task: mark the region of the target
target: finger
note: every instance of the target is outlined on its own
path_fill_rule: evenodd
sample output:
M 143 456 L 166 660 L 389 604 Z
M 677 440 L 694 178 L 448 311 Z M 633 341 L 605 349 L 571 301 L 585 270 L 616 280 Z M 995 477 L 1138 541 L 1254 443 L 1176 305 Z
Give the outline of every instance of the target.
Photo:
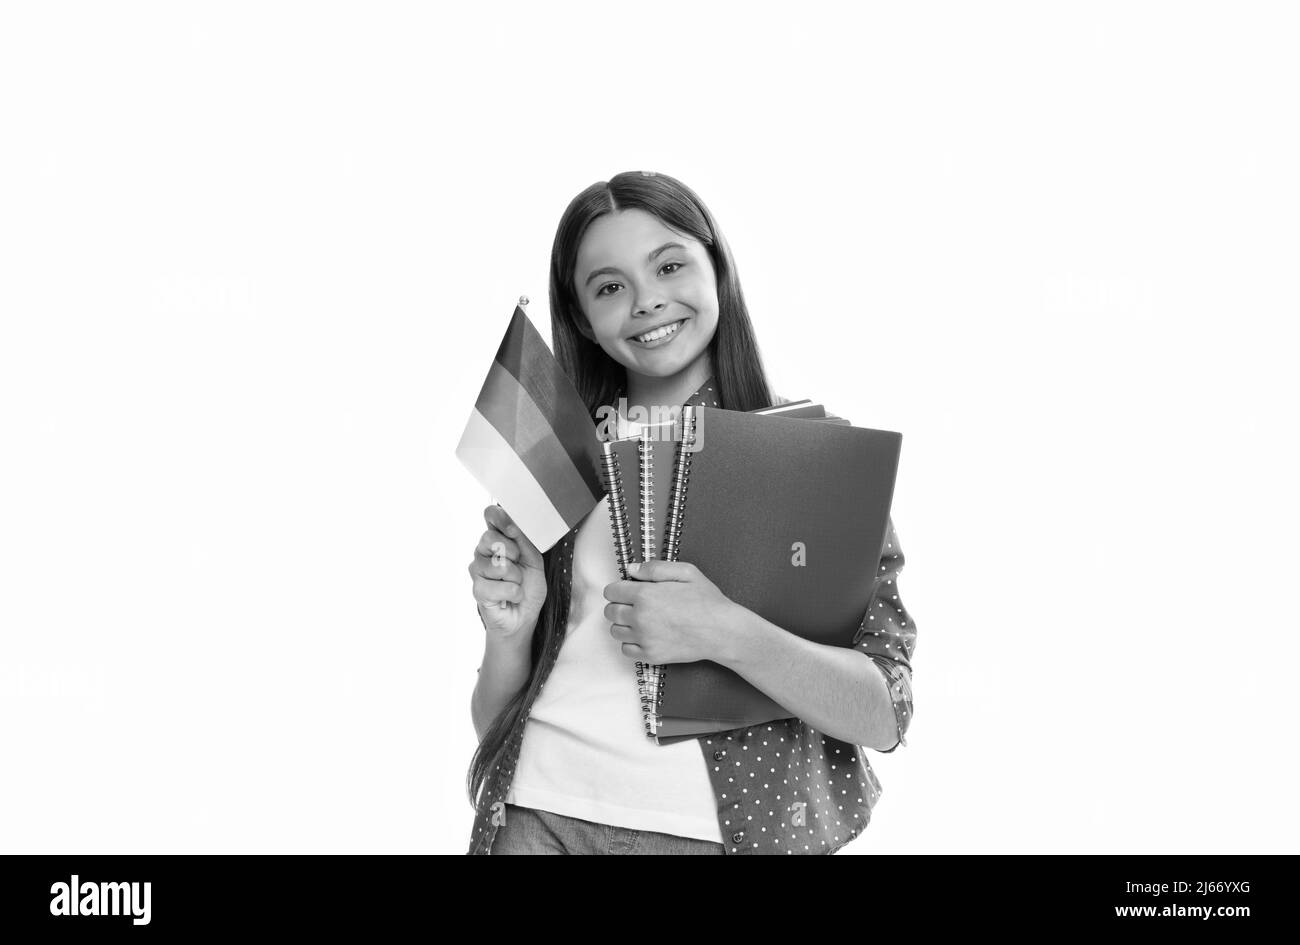
M 609 633 L 616 640 L 622 642 L 633 643 L 637 643 L 637 637 L 635 631 L 629 626 L 617 623 L 611 623 Z
M 519 547 L 516 542 L 508 538 L 498 531 L 491 529 L 483 533 L 475 549 L 476 554 L 487 558 L 502 557 L 517 563 L 521 558 Z
M 476 555 L 472 560 L 468 569 L 471 576 L 480 576 L 487 579 L 518 583 L 523 583 L 523 570 L 516 564 L 503 557 L 499 559 L 485 557 Z
M 489 584 L 483 589 L 474 591 L 474 600 L 486 607 L 498 607 L 507 608 L 523 602 L 523 591 L 516 591 L 512 594 L 511 588 L 519 588 L 518 584 L 499 584 L 495 590 Z
M 635 568 L 629 566 L 628 571 L 629 579 L 635 581 L 691 581 L 699 574 L 697 567 L 689 562 L 673 561 L 668 561 L 660 559 L 652 559 L 641 563 Z
M 498 506 L 492 506 L 485 510 L 485 517 L 490 525 L 496 528 L 506 537 L 514 541 L 519 551 L 514 558 L 529 567 L 542 568 L 544 564 L 542 555 L 533 542 L 528 538 L 504 509 Z
M 611 602 L 634 605 L 637 601 L 643 589 L 637 583 L 631 580 L 618 580 L 605 585 L 603 592 L 606 599 Z
M 517 525 L 509 514 L 504 508 L 498 505 L 494 505 L 485 508 L 485 519 L 489 525 L 495 527 L 504 534 L 512 538 L 516 537 L 521 533 Z
M 526 566 L 540 569 L 544 567 L 544 560 L 541 552 L 531 540 L 521 530 L 516 530 L 515 536 L 520 552 L 520 562 Z
M 523 594 L 522 586 L 517 583 L 489 579 L 481 576 L 475 576 L 473 580 L 473 594 L 476 600 L 483 604 L 517 603 L 521 602 Z
M 504 534 L 508 534 L 510 528 L 514 527 L 513 521 L 504 508 L 498 505 L 492 505 L 485 508 L 484 513 L 485 520 L 488 525 L 495 528 Z
M 617 623 L 630 626 L 633 622 L 633 609 L 630 605 L 619 603 L 608 603 L 604 609 L 604 617 L 612 623 Z

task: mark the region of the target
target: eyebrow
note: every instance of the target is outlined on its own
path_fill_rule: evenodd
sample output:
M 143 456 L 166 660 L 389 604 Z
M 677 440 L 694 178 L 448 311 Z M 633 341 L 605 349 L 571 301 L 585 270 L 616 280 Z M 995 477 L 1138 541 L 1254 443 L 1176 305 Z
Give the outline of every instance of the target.
M 686 248 L 683 244 L 676 242 L 668 242 L 649 253 L 647 257 L 647 262 L 652 262 L 661 254 L 670 249 L 675 249 L 685 250 Z M 620 270 L 614 267 L 603 267 L 590 273 L 583 285 L 589 285 L 591 281 L 603 274 L 621 274 Z

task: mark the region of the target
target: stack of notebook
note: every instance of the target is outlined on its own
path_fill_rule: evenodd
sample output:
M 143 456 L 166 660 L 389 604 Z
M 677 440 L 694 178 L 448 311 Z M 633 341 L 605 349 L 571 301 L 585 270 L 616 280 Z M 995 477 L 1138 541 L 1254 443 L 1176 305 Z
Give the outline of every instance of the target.
M 726 596 L 782 628 L 821 644 L 852 646 L 877 587 L 876 574 L 885 541 L 901 443 L 900 433 L 855 427 L 806 400 L 748 413 L 687 405 L 669 427 L 645 427 L 639 436 L 604 442 L 601 464 L 621 576 L 631 562 L 660 558 L 687 561 L 697 566 Z M 662 666 L 636 664 L 646 734 L 663 744 L 794 715 L 734 672 L 710 660 Z

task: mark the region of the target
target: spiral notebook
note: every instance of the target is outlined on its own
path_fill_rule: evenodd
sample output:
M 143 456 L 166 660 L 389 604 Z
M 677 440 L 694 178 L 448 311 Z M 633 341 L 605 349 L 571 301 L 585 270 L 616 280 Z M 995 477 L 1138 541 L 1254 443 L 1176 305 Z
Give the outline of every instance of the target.
M 628 579 L 627 565 L 657 559 L 662 546 L 664 520 L 656 514 L 656 490 L 663 497 L 665 490 L 655 488 L 656 460 L 662 470 L 665 458 L 670 462 L 675 450 L 675 443 L 657 439 L 656 434 L 662 428 L 651 428 L 633 436 L 602 443 L 601 473 L 609 499 L 609 512 L 620 578 Z M 657 700 L 662 668 L 638 660 L 635 665 L 636 682 L 647 736 L 654 736 L 652 708 Z M 664 433 L 671 436 L 670 426 Z
M 875 591 L 874 575 L 885 538 L 902 434 L 847 426 L 841 418 L 827 417 L 819 424 L 769 411 L 746 413 L 701 407 L 684 407 L 675 436 L 692 449 L 662 439 L 645 443 L 638 438 L 608 444 L 609 461 L 626 477 L 617 485 L 636 497 L 621 504 L 611 500 L 611 523 L 624 566 L 649 554 L 695 563 L 729 597 L 785 629 L 821 643 L 851 646 Z M 732 671 L 709 660 L 661 667 L 638 664 L 638 682 L 646 733 L 664 742 L 788 717 L 792 714 Z M 689 502 L 691 495 L 709 495 L 708 501 Z
M 673 549 L 667 544 L 668 520 L 664 514 L 656 514 L 656 497 L 663 506 L 669 491 L 670 474 L 680 471 L 677 445 L 682 428 L 678 419 L 655 425 L 636 425 L 637 434 L 602 443 L 601 476 L 610 499 L 608 505 L 620 578 L 627 580 L 627 564 L 661 558 L 672 560 Z M 635 672 L 646 735 L 656 737 L 662 717 L 657 710 L 666 668 L 637 660 Z M 805 399 L 770 408 L 761 408 L 752 413 L 779 413 L 788 416 L 842 423 L 849 422 L 827 414 L 824 407 Z M 709 724 L 700 720 L 681 720 L 692 725 Z M 709 729 L 715 731 L 725 730 L 727 725 L 718 724 Z
M 658 557 L 672 558 L 676 551 L 666 547 L 667 518 L 663 513 L 656 515 L 656 462 L 659 470 L 659 505 L 664 506 L 669 482 L 665 475 L 677 464 L 677 446 L 682 426 L 670 424 L 666 427 L 642 427 L 643 434 L 613 441 L 609 447 L 612 458 L 605 470 L 607 492 L 618 498 L 610 503 L 611 523 L 620 560 L 620 575 L 626 579 L 626 564 Z M 638 662 L 636 666 L 637 685 L 647 734 L 654 736 L 662 743 L 709 732 L 723 731 L 736 727 L 734 722 L 668 716 L 658 711 L 667 667 Z M 823 406 L 806 399 L 752 411 L 757 414 L 799 418 L 846 426 L 850 421 L 826 412 Z

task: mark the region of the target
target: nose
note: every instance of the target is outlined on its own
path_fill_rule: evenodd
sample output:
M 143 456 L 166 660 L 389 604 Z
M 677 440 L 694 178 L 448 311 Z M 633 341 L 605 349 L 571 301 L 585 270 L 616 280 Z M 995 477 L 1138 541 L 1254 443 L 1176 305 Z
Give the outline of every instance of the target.
M 663 300 L 663 287 L 653 280 L 645 281 L 641 279 L 633 279 L 633 285 L 637 295 L 633 295 L 632 313 L 633 317 L 641 317 L 649 315 L 657 315 L 668 307 L 668 303 Z
M 639 317 L 663 312 L 666 307 L 666 303 L 660 295 L 656 286 L 651 285 L 641 290 L 637 297 L 633 312 L 634 316 Z

